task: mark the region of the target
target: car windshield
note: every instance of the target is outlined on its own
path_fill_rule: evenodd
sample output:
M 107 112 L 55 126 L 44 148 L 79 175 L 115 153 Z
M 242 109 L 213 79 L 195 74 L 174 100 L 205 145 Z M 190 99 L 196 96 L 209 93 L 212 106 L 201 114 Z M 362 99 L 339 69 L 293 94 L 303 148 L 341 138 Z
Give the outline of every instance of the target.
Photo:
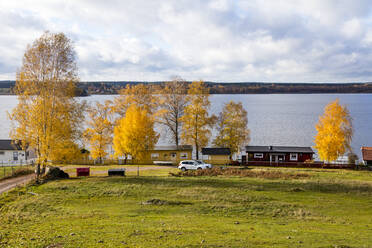
M 195 161 L 199 164 L 203 164 L 203 162 L 199 160 L 197 160 Z

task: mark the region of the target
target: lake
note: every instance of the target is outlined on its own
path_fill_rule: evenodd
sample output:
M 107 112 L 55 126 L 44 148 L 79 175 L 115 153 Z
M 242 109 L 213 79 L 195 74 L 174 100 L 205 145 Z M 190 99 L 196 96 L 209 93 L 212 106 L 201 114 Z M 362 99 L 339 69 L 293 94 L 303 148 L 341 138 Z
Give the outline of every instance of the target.
M 354 133 L 352 144 L 352 148 L 357 155 L 361 157 L 360 146 L 372 146 L 372 94 L 261 94 L 257 95 L 211 95 L 211 112 L 217 114 L 221 111 L 223 104 L 232 100 L 237 101 L 241 101 L 248 112 L 248 125 L 251 132 L 251 145 L 273 145 L 296 146 L 314 146 L 313 140 L 316 133 L 315 125 L 318 121 L 319 116 L 323 113 L 324 108 L 329 102 L 339 98 L 341 104 L 347 105 L 353 119 Z M 0 96 L 1 109 L 0 112 L 0 138 L 5 139 L 9 138 L 10 122 L 7 117 L 7 111 L 11 111 L 17 104 L 17 100 L 16 96 Z M 102 102 L 107 99 L 112 99 L 116 96 L 110 95 L 94 95 L 88 97 L 80 98 L 91 102 L 98 101 Z M 168 142 L 163 131 L 159 144 L 167 144 Z

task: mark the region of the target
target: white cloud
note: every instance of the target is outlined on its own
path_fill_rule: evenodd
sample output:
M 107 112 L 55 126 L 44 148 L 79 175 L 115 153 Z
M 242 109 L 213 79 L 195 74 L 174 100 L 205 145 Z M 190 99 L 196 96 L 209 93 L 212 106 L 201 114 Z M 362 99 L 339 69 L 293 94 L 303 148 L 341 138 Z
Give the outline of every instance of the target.
M 213 0 L 188 1 L 156 0 L 152 1 L 86 0 L 72 1 L 56 0 L 50 1 L 36 0 L 31 3 L 25 0 L 0 2 L 0 15 L 2 16 L 0 40 L 0 79 L 14 79 L 16 70 L 21 64 L 23 53 L 27 45 L 41 35 L 44 30 L 66 33 L 74 42 L 78 57 L 81 80 L 166 80 L 175 75 L 179 75 L 189 80 L 200 79 L 219 81 L 284 81 L 288 82 L 341 81 L 372 81 L 370 62 L 372 41 L 371 12 L 372 4 L 366 0 L 355 1 L 339 0 L 300 0 L 296 1 L 288 0 L 257 1 Z

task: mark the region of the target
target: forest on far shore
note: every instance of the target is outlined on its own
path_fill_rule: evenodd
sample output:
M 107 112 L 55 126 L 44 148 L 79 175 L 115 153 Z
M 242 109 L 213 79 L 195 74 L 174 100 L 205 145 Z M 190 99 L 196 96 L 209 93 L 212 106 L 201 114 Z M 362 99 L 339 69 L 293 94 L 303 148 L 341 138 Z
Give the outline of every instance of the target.
M 273 83 L 251 82 L 236 82 L 232 83 L 218 82 L 212 82 L 204 81 L 211 94 L 311 94 L 334 93 L 372 93 L 372 83 L 368 82 L 369 83 Z M 78 96 L 85 96 L 95 94 L 116 94 L 128 84 L 133 85 L 143 83 L 153 85 L 161 88 L 165 85 L 165 81 L 155 81 L 151 82 L 141 81 L 97 81 L 95 82 L 79 82 L 76 94 Z M 6 81 L 0 81 L 0 95 L 14 95 L 13 89 L 15 85 L 15 81 L 8 80 Z

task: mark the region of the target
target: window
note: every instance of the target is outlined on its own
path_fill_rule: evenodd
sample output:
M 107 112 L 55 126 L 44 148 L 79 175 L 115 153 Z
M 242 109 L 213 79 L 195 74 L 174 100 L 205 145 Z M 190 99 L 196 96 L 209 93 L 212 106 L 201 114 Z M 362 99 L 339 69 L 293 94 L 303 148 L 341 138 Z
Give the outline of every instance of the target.
M 176 158 L 177 154 L 175 153 L 171 153 L 171 157 L 174 158 Z
M 181 159 L 187 159 L 188 158 L 188 154 L 186 153 L 181 153 L 180 156 Z
M 18 152 L 13 152 L 13 160 L 16 161 L 18 160 Z
M 152 153 L 151 155 L 151 159 L 155 159 L 159 158 L 159 154 L 157 153 Z
M 254 153 L 254 158 L 263 158 L 263 153 Z
M 298 159 L 298 154 L 296 153 L 290 153 L 290 160 L 293 161 L 297 161 Z
M 4 151 L 0 151 L 0 155 L 4 155 L 6 153 Z

